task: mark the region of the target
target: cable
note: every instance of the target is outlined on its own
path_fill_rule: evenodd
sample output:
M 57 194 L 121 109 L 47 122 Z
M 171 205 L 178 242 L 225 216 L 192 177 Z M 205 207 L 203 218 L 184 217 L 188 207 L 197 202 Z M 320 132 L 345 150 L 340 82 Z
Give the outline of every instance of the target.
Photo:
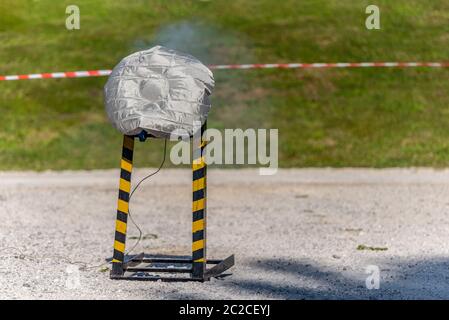
M 164 140 L 164 145 L 163 158 L 157 170 L 146 176 L 139 181 L 130 194 L 128 202 L 130 206 L 132 196 L 138 189 L 143 182 L 149 178 L 157 174 L 162 168 L 164 164 L 166 159 L 167 139 Z M 137 229 L 139 233 L 139 236 L 137 240 L 131 249 L 126 252 L 125 255 L 130 255 L 132 252 L 137 246 L 141 241 L 143 233 L 139 225 L 136 223 L 131 214 L 131 211 L 128 207 L 128 215 L 130 219 L 133 224 Z M 105 265 L 109 263 L 110 262 L 106 262 L 100 265 L 93 266 L 89 266 L 85 263 L 81 262 L 73 263 L 75 264 L 81 264 L 85 266 L 81 267 L 85 270 L 86 270 L 94 268 L 98 268 Z
M 109 261 L 98 265 L 90 265 L 87 263 L 79 261 L 72 261 L 68 258 L 60 255 L 56 255 L 41 257 L 36 256 L 26 255 L 17 247 L 8 247 L 4 248 L 0 248 L 0 252 L 7 250 L 15 250 L 19 252 L 21 257 L 31 259 L 57 258 L 66 261 L 67 263 L 80 266 L 80 270 L 87 270 L 101 267 L 105 265 L 109 264 Z M 158 173 L 162 168 L 164 164 L 166 159 L 167 139 L 165 139 L 163 157 L 162 161 L 157 170 L 146 176 L 139 181 L 130 194 L 128 203 L 130 203 L 132 195 L 133 195 L 144 181 Z M 140 242 L 143 234 L 141 229 L 137 223 L 136 223 L 131 215 L 131 211 L 128 209 L 128 214 L 131 221 L 136 228 L 139 232 L 139 236 L 136 242 L 132 248 L 125 254 L 128 255 L 135 249 Z
M 166 157 L 167 139 L 165 139 L 164 146 L 163 159 L 157 170 L 141 179 L 133 189 L 129 197 L 129 204 L 131 201 L 132 195 L 135 193 L 141 184 L 143 182 L 149 178 L 153 176 L 159 172 L 165 163 Z M 137 246 L 140 242 L 143 234 L 141 229 L 138 225 L 133 218 L 131 214 L 131 210 L 129 208 L 128 211 L 128 215 L 130 219 L 133 224 L 137 229 L 139 232 L 139 236 L 136 242 L 131 249 L 127 251 L 128 252 L 124 255 L 129 255 Z

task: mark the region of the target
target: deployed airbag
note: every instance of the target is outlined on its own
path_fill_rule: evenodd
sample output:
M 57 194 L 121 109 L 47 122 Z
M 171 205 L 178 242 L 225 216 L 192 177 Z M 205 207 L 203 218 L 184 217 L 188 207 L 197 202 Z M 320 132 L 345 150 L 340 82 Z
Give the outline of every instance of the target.
M 179 135 L 186 133 L 191 136 L 193 135 L 194 121 L 204 122 L 211 107 L 209 97 L 214 87 L 214 81 L 212 72 L 198 60 L 192 56 L 160 46 L 156 46 L 150 49 L 134 53 L 124 58 L 112 71 L 104 88 L 105 107 L 110 121 L 122 133 L 128 135 L 137 135 L 144 131 L 156 137 L 167 138 L 172 133 Z

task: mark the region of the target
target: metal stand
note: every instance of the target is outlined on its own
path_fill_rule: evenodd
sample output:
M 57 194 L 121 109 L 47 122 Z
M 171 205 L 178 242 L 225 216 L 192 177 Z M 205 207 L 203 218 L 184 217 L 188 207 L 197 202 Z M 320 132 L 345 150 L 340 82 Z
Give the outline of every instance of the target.
M 114 248 L 110 278 L 115 279 L 153 281 L 208 281 L 212 277 L 222 277 L 224 272 L 234 265 L 234 254 L 223 260 L 207 260 L 206 255 L 206 188 L 207 168 L 203 154 L 207 144 L 203 139 L 203 134 L 207 127 L 206 121 L 201 128 L 201 135 L 200 144 L 195 146 L 195 139 L 192 139 L 193 153 L 192 169 L 193 173 L 193 200 L 192 211 L 193 215 L 192 232 L 192 257 L 172 257 L 168 256 L 160 257 L 142 254 L 129 257 L 125 257 L 125 249 L 127 226 L 127 221 L 129 210 L 129 196 L 131 189 L 131 179 L 134 144 L 134 136 L 124 136 L 122 154 L 118 204 Z M 188 277 L 179 277 L 182 273 L 191 275 Z M 207 265 L 215 265 L 208 269 Z M 159 274 L 164 272 L 165 276 Z

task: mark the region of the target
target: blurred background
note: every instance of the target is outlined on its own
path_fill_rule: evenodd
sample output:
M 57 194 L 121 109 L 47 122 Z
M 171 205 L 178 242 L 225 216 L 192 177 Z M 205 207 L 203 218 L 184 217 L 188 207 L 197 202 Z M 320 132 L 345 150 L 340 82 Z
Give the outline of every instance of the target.
M 106 0 L 0 0 L 0 75 L 100 69 L 111 69 L 127 54 L 159 44 L 192 54 L 206 64 L 306 62 L 417 61 L 449 61 L 449 0 L 384 0 L 368 1 L 346 0 L 242 0 L 178 1 L 136 0 L 130 1 Z M 279 166 L 284 167 L 342 167 L 447 166 L 449 162 L 449 69 L 414 68 L 408 69 L 214 70 L 216 82 L 209 127 L 224 128 L 279 128 Z M 0 170 L 28 170 L 118 168 L 122 136 L 109 123 L 104 112 L 102 90 L 107 77 L 94 78 L 36 80 L 0 82 Z M 161 158 L 162 141 L 149 142 L 137 146 L 136 166 L 157 166 Z M 381 30 L 366 30 L 366 6 L 376 3 L 381 13 Z M 72 3 L 80 8 L 81 30 L 66 30 L 66 7 Z

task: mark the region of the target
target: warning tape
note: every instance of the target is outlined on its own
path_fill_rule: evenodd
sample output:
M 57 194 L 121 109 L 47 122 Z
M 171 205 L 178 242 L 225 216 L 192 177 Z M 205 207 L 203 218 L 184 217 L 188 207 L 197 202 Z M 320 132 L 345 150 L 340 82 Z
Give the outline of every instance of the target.
M 240 69 L 290 69 L 327 68 L 371 68 L 375 67 L 386 68 L 405 68 L 420 67 L 441 68 L 445 68 L 449 67 L 449 62 L 359 62 L 355 63 L 288 63 L 266 64 L 241 64 L 219 65 L 210 65 L 209 68 L 217 70 Z M 107 76 L 111 74 L 111 70 L 92 70 L 88 71 L 57 72 L 49 73 L 40 73 L 16 75 L 0 75 L 0 81 L 23 80 L 58 78 L 75 78 L 90 77 Z
M 24 80 L 38 79 L 61 78 L 76 78 L 87 77 L 106 76 L 111 74 L 111 70 L 93 70 L 89 71 L 82 71 L 64 72 L 42 73 L 31 74 L 13 75 L 0 76 L 0 81 Z

